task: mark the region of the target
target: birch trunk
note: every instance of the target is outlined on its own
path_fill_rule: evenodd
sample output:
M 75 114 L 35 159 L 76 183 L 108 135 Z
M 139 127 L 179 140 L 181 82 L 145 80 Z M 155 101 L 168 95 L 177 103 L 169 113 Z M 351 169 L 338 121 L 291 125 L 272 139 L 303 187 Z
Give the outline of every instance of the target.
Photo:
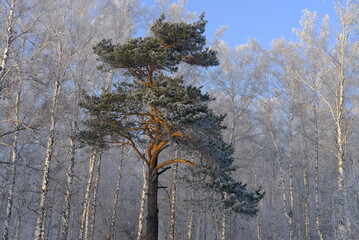
M 221 234 L 220 238 L 221 240 L 225 240 L 226 238 L 226 225 L 227 221 L 226 214 L 224 213 L 222 214 L 221 223 Z
M 68 164 L 67 171 L 67 181 L 66 185 L 65 202 L 65 209 L 64 213 L 62 217 L 62 223 L 61 240 L 66 240 L 68 235 L 69 222 L 70 218 L 71 206 L 71 202 L 72 184 L 74 176 L 74 172 L 75 152 L 75 148 L 76 148 L 74 139 L 70 137 L 70 148 Z M 73 122 L 73 126 L 74 125 L 78 124 L 75 122 Z
M 271 183 L 271 219 L 271 223 L 272 239 L 276 239 L 276 226 L 275 224 L 277 221 L 275 206 L 276 206 L 275 201 L 276 200 L 275 197 L 275 170 L 274 166 L 272 170 Z
M 284 213 L 288 221 L 289 233 L 289 239 L 292 239 L 291 225 L 290 222 L 291 217 L 290 214 L 292 214 L 288 212 L 288 205 L 286 197 L 285 188 L 285 182 L 283 169 L 283 165 L 282 156 L 275 137 L 272 129 L 270 129 L 270 133 L 272 137 L 273 142 L 276 152 L 276 160 L 278 163 L 278 167 L 280 178 L 280 184 L 282 192 L 282 197 L 283 203 Z
M 94 184 L 93 197 L 91 207 L 91 213 L 90 226 L 88 238 L 85 239 L 94 239 L 94 234 L 95 222 L 97 203 L 97 195 L 100 182 L 101 164 L 101 153 L 98 160 L 97 159 L 96 173 L 95 186 Z
M 290 201 L 289 208 L 289 213 L 286 214 L 288 219 L 289 229 L 289 239 L 293 239 L 294 234 L 293 225 L 293 214 L 294 202 L 293 181 L 293 137 L 292 122 L 294 118 L 293 113 L 293 99 L 292 101 L 291 99 L 289 113 L 290 111 L 289 127 L 288 132 L 289 130 L 289 203 Z M 291 96 L 289 97 L 293 98 L 294 96 L 294 85 L 291 81 Z M 282 185 L 282 189 L 284 192 L 284 189 Z
M 138 227 L 137 236 L 137 240 L 141 240 L 142 238 L 143 226 L 144 216 L 145 206 L 147 187 L 148 189 L 147 177 L 146 168 L 147 166 L 144 162 L 143 165 L 142 169 L 143 179 L 143 183 L 141 197 L 140 209 L 138 221 Z
M 20 104 L 21 92 L 22 88 L 21 79 L 20 81 L 19 88 L 16 96 L 15 105 L 15 109 L 14 130 L 13 141 L 11 147 L 11 170 L 10 174 L 8 194 L 6 208 L 6 213 L 4 223 L 4 228 L 3 233 L 2 240 L 8 240 L 9 238 L 9 231 L 12 212 L 13 202 L 14 196 L 14 191 L 16 180 L 17 174 L 18 144 L 18 140 L 20 124 L 19 114 L 20 108 Z
M 65 209 L 64 213 L 62 217 L 62 223 L 61 240 L 66 240 L 68 235 L 68 231 L 70 219 L 71 207 L 71 202 L 72 186 L 74 175 L 75 158 L 76 146 L 75 139 L 75 135 L 78 130 L 78 114 L 79 114 L 78 110 L 79 94 L 80 88 L 78 82 L 74 76 L 73 81 L 76 91 L 74 94 L 74 98 L 72 116 L 71 129 L 69 141 L 70 141 L 69 148 L 69 156 L 68 160 L 67 173 L 66 172 L 67 178 L 66 186 L 65 201 Z
M 10 2 L 10 6 L 9 13 L 7 20 L 6 19 L 7 24 L 7 28 L 6 32 L 4 48 L 0 64 L 0 83 L 1 85 L 1 83 L 6 72 L 6 64 L 8 60 L 9 55 L 9 51 L 11 47 L 11 44 L 13 40 L 14 17 L 15 5 L 15 0 L 11 0 Z M 0 85 L 0 86 L 0 93 L 2 89 L 4 87 Z
M 192 240 L 193 230 L 193 219 L 194 217 L 193 210 L 190 210 L 189 214 L 188 225 L 188 230 L 187 234 L 188 240 Z
M 55 136 L 56 114 L 61 87 L 59 80 L 56 79 L 53 93 L 52 104 L 52 108 L 50 112 L 50 122 L 49 135 L 48 139 L 47 144 L 46 156 L 44 164 L 43 173 L 42 183 L 40 195 L 39 213 L 38 213 L 35 232 L 34 236 L 34 240 L 43 240 L 45 236 L 44 237 L 44 232 L 46 209 L 46 198 L 48 190 L 49 181 L 50 165 L 52 160 L 54 140 Z
M 120 162 L 117 173 L 116 187 L 113 200 L 113 205 L 111 217 L 111 222 L 108 235 L 108 240 L 112 240 L 114 238 L 115 234 L 115 225 L 117 212 L 117 208 L 119 195 L 121 183 L 122 172 L 123 156 L 122 156 L 120 160 Z
M 318 111 L 317 113 L 318 106 L 318 102 L 317 98 L 315 104 L 314 108 L 315 128 L 315 133 L 314 131 L 315 137 L 315 144 L 314 142 L 315 150 L 315 169 L 314 167 L 315 183 L 315 225 L 316 231 L 320 240 L 323 240 L 323 236 L 321 231 L 320 228 L 320 216 L 319 195 L 319 138 L 318 117 Z
M 86 221 L 88 216 L 91 187 L 93 180 L 93 176 L 95 163 L 98 151 L 95 147 L 92 151 L 91 156 L 89 161 L 88 178 L 87 184 L 85 192 L 83 207 L 80 223 L 80 227 L 79 238 L 81 240 L 86 239 L 86 235 L 84 239 L 85 228 L 87 224 Z
M 17 220 L 15 226 L 13 237 L 13 240 L 17 240 L 21 238 L 19 238 L 20 236 L 20 232 L 21 228 L 22 218 L 20 211 L 19 212 L 17 216 Z
M 263 239 L 262 238 L 262 215 L 263 205 L 263 201 L 260 201 L 259 208 L 259 210 L 257 214 L 256 221 L 257 238 L 259 240 Z M 258 189 L 257 178 L 257 174 L 256 169 L 254 174 L 255 182 L 255 188 Z M 265 165 L 264 168 L 262 169 L 265 169 Z
M 176 208 L 175 210 L 176 204 L 176 192 L 177 184 L 177 174 L 178 164 L 175 164 L 173 167 L 173 174 L 171 190 L 171 194 L 170 211 L 170 229 L 169 238 L 170 240 L 174 240 L 175 238 L 175 218 Z M 176 151 L 176 158 L 178 158 L 178 154 Z

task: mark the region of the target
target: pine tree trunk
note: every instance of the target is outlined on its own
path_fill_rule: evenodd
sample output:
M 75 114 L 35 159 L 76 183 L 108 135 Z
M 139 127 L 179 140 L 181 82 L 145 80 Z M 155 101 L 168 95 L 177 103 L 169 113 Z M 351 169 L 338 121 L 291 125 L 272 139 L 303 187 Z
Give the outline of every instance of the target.
M 11 47 L 11 44 L 13 40 L 14 17 L 15 5 L 15 0 L 11 0 L 10 4 L 10 8 L 9 13 L 7 20 L 7 28 L 5 38 L 5 43 L 3 47 L 3 52 L 0 64 L 0 93 L 1 91 L 3 86 L 1 86 L 1 83 L 6 72 L 6 64 L 8 60 L 9 55 L 9 51 Z
M 143 183 L 141 197 L 140 209 L 138 221 L 138 227 L 137 236 L 137 240 L 141 240 L 142 239 L 143 225 L 145 210 L 146 193 L 147 191 L 148 185 L 146 168 L 147 166 L 144 162 L 143 164 L 142 170 L 143 178 Z
M 56 112 L 57 110 L 58 100 L 61 88 L 60 82 L 56 79 L 54 88 L 52 102 L 52 106 L 50 118 L 50 122 L 49 135 L 47 145 L 46 156 L 44 164 L 43 173 L 42 183 L 40 195 L 40 201 L 39 212 L 37 218 L 34 240 L 44 240 L 45 223 L 46 207 L 46 198 L 48 190 L 49 181 L 50 165 L 52 160 L 54 140 L 55 136 Z
M 93 176 L 95 163 L 98 151 L 95 147 L 92 151 L 91 156 L 89 161 L 88 178 L 87 184 L 85 192 L 83 207 L 80 223 L 80 227 L 79 240 L 87 239 L 85 238 L 88 236 L 84 236 L 85 230 L 87 233 L 86 225 L 87 225 L 86 221 L 88 217 L 89 207 L 90 195 L 91 191 L 91 187 L 93 180 Z
M 95 222 L 97 203 L 97 195 L 100 182 L 101 164 L 101 155 L 100 155 L 98 160 L 97 161 L 96 172 L 96 176 L 95 183 L 93 191 L 93 197 L 91 207 L 91 214 L 90 225 L 89 234 L 87 239 L 94 239 L 94 234 Z
M 122 156 L 120 160 L 120 162 L 117 173 L 116 187 L 113 200 L 113 205 L 111 217 L 111 222 L 108 235 L 108 240 L 112 240 L 114 238 L 115 230 L 115 226 L 117 211 L 118 201 L 121 183 L 122 170 L 123 156 Z
M 22 85 L 20 81 L 19 88 L 19 89 L 16 96 L 15 105 L 14 133 L 13 137 L 13 141 L 11 147 L 11 169 L 9 182 L 8 197 L 7 195 L 6 213 L 4 223 L 4 228 L 3 233 L 2 240 L 8 240 L 9 238 L 9 231 L 12 212 L 14 195 L 14 190 L 16 181 L 17 173 L 18 146 L 18 141 L 20 122 L 19 116 L 20 106 L 21 91 Z
M 159 222 L 158 215 L 159 211 L 157 202 L 158 198 L 158 176 L 151 171 L 155 170 L 149 166 L 149 172 L 148 193 L 147 208 L 148 214 L 147 219 L 146 240 L 158 240 L 158 220 Z
M 171 194 L 170 211 L 170 231 L 169 236 L 170 240 L 174 240 L 175 238 L 175 218 L 176 208 L 175 210 L 176 204 L 176 197 L 177 179 L 177 170 L 178 166 L 176 163 L 173 167 L 173 174 L 171 190 Z M 176 158 L 178 158 L 178 154 L 176 151 Z

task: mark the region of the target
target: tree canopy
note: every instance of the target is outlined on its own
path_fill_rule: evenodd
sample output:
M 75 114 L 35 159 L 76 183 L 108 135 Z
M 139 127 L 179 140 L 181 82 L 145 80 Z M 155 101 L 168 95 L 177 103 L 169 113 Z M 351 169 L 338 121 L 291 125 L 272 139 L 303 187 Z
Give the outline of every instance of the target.
M 97 96 L 85 96 L 84 101 L 80 104 L 90 116 L 85 123 L 88 128 L 80 133 L 81 139 L 93 145 L 105 147 L 130 145 L 149 168 L 150 178 L 158 178 L 159 170 L 170 164 L 178 162 L 185 163 L 193 166 L 193 174 L 205 187 L 218 195 L 218 204 L 239 213 L 252 215 L 256 213 L 258 201 L 263 197 L 263 193 L 259 190 L 255 192 L 247 192 L 246 185 L 234 180 L 229 174 L 235 170 L 233 154 L 233 147 L 224 142 L 221 131 L 225 128 L 222 124 L 224 116 L 217 116 L 208 106 L 209 101 L 214 100 L 207 93 L 203 93 L 201 88 L 186 84 L 184 79 L 180 77 L 174 77 L 180 63 L 186 63 L 191 65 L 207 67 L 218 65 L 216 53 L 210 49 L 205 47 L 206 41 L 203 34 L 206 23 L 202 14 L 199 20 L 191 24 L 183 22 L 178 23 L 166 22 L 164 16 L 160 17 L 151 28 L 152 36 L 135 38 L 124 44 L 113 44 L 111 40 L 103 40 L 93 48 L 102 63 L 101 68 L 105 70 L 114 69 L 123 69 L 125 75 L 130 77 L 130 81 L 119 81 L 114 91 L 105 91 Z M 158 157 L 170 145 L 176 146 L 188 153 L 188 156 L 197 156 L 194 160 L 178 159 L 163 160 Z

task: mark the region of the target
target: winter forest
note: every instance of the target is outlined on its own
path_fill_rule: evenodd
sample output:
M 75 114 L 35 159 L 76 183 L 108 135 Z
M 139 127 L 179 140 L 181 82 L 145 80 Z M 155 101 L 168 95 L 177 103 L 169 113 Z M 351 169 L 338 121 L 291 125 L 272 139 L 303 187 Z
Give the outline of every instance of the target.
M 299 28 L 294 29 L 296 40 L 273 39 L 271 46 L 266 49 L 254 39 L 233 48 L 222 39 L 226 29 L 218 29 L 215 36 L 206 36 L 205 28 L 207 21 L 205 14 L 188 12 L 185 0 L 157 0 L 153 6 L 144 5 L 138 0 L 0 0 L 0 233 L 3 240 L 27 239 L 42 240 L 90 239 L 201 240 L 358 239 L 359 229 L 359 0 L 332 1 L 339 20 L 333 22 L 328 16 L 321 17 L 304 9 Z

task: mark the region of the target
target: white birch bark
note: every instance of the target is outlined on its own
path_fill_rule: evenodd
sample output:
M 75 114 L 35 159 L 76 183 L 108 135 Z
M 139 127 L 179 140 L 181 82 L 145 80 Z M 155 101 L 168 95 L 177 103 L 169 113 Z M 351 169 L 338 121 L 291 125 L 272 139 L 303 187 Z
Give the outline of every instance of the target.
M 75 154 L 76 146 L 75 142 L 74 135 L 77 131 L 77 126 L 78 122 L 77 118 L 78 114 L 78 100 L 77 93 L 74 94 L 76 94 L 73 107 L 73 117 L 71 125 L 71 135 L 69 139 L 70 142 L 69 147 L 69 153 L 67 171 L 66 173 L 67 177 L 66 187 L 65 200 L 65 208 L 64 213 L 62 217 L 62 223 L 61 240 L 66 240 L 68 235 L 68 231 L 70 218 L 71 208 L 71 203 L 72 185 L 74 176 Z M 75 83 L 75 87 L 77 88 L 78 86 L 76 82 Z
M 315 189 L 315 226 L 317 234 L 318 234 L 319 240 L 323 240 L 323 235 L 320 229 L 320 216 L 319 195 L 319 138 L 318 117 L 318 101 L 316 98 L 315 102 L 314 111 L 315 131 L 314 129 L 315 139 L 315 144 L 314 142 L 315 150 L 315 162 L 314 175 Z
M 13 240 L 17 240 L 21 238 L 19 238 L 20 236 L 20 232 L 21 228 L 22 218 L 20 211 L 19 212 L 16 219 L 14 232 L 13 236 Z
M 96 173 L 96 177 L 94 185 L 92 202 L 91 205 L 91 216 L 90 220 L 89 233 L 87 238 L 85 239 L 94 239 L 94 234 L 95 222 L 97 203 L 97 195 L 100 182 L 101 164 L 101 152 L 98 161 L 97 159 Z
M 7 28 L 5 38 L 4 50 L 3 51 L 1 60 L 0 65 L 0 83 L 1 83 L 3 78 L 5 74 L 6 68 L 6 64 L 8 60 L 9 55 L 9 51 L 11 47 L 11 44 L 13 40 L 14 17 L 15 5 L 15 0 L 11 0 L 10 3 L 9 14 L 7 20 L 6 18 Z M 0 90 L 0 92 L 2 87 L 0 84 Z
M 148 186 L 147 180 L 148 181 L 147 173 L 146 168 L 147 170 L 147 166 L 144 162 L 143 164 L 142 172 L 143 176 L 143 183 L 141 197 L 140 209 L 139 214 L 138 223 L 137 240 L 141 240 L 142 238 L 143 227 L 143 223 L 145 216 L 145 208 L 146 194 Z
M 171 189 L 171 193 L 170 210 L 170 229 L 169 238 L 170 240 L 174 240 L 175 238 L 175 218 L 176 208 L 175 210 L 176 205 L 176 201 L 177 183 L 177 172 L 178 166 L 176 163 L 173 167 L 173 173 Z M 176 158 L 178 158 L 178 153 L 176 150 Z
M 53 152 L 53 148 L 55 137 L 56 114 L 61 87 L 59 80 L 56 80 L 54 87 L 52 101 L 52 107 L 50 113 L 50 123 L 49 134 L 47 143 L 46 156 L 44 164 L 42 182 L 40 194 L 40 201 L 38 214 L 36 223 L 36 227 L 34 236 L 34 240 L 43 240 L 45 236 L 44 235 L 45 220 L 46 210 L 46 199 L 48 190 L 49 180 L 50 166 L 52 159 Z
M 188 240 L 192 240 L 193 230 L 193 224 L 194 226 L 193 222 L 194 216 L 193 210 L 190 210 L 189 212 L 188 221 L 188 225 L 187 238 Z
M 2 240 L 8 240 L 9 238 L 9 232 L 10 224 L 12 213 L 14 195 L 14 191 L 17 175 L 17 170 L 18 148 L 18 140 L 20 124 L 19 114 L 20 108 L 20 104 L 21 92 L 22 88 L 21 79 L 20 81 L 19 88 L 17 93 L 15 102 L 14 125 L 14 133 L 11 148 L 11 166 L 9 184 L 8 194 L 7 198 L 6 211 L 4 223 L 4 228 L 3 233 Z
M 226 228 L 227 218 L 225 213 L 222 214 L 221 225 L 221 234 L 220 238 L 221 240 L 225 240 L 226 238 Z
M 80 225 L 79 240 L 81 240 L 86 239 L 84 235 L 85 235 L 85 231 L 87 231 L 87 227 L 88 221 L 86 221 L 88 217 L 91 188 L 93 180 L 93 176 L 95 163 L 98 151 L 95 147 L 92 151 L 91 156 L 89 160 L 88 179 L 85 192 L 84 199 L 83 208 L 80 221 Z
M 111 222 L 108 235 L 108 240 L 110 240 L 114 239 L 115 233 L 115 227 L 117 211 L 118 202 L 119 198 L 119 194 L 120 190 L 122 173 L 123 161 L 123 156 L 121 156 L 120 163 L 118 168 L 117 173 L 116 187 L 113 200 L 113 205 L 111 217 Z
M 276 213 L 275 205 L 276 207 L 275 200 L 276 202 L 275 193 L 275 169 L 273 166 L 272 170 L 271 183 L 272 188 L 271 186 L 271 225 L 272 239 L 276 239 L 276 234 L 277 230 L 276 229 L 276 224 L 277 220 Z
M 278 163 L 278 167 L 280 178 L 280 184 L 282 192 L 282 196 L 284 212 L 285 216 L 286 217 L 288 221 L 289 235 L 289 239 L 292 239 L 291 230 L 291 226 L 289 222 L 291 213 L 288 212 L 288 205 L 285 190 L 285 180 L 284 176 L 283 167 L 282 155 L 281 155 L 279 147 L 277 143 L 277 140 L 273 132 L 272 128 L 270 128 L 270 132 L 272 139 L 276 152 L 276 160 Z

